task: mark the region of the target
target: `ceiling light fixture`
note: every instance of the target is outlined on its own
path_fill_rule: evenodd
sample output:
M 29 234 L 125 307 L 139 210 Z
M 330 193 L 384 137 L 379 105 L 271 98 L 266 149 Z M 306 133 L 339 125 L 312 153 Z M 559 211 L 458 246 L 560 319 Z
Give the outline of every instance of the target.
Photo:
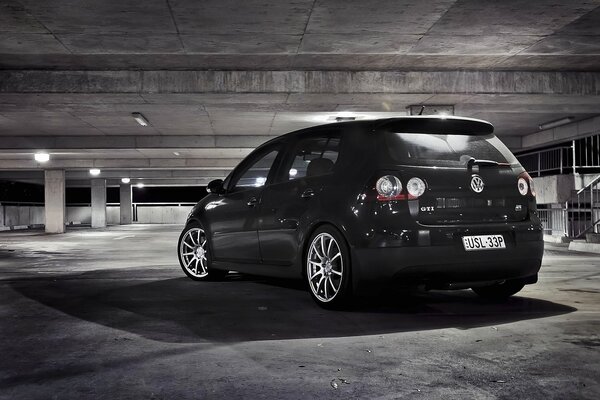
M 50 158 L 50 156 L 48 153 L 42 152 L 37 152 L 39 153 L 35 153 L 34 156 L 35 161 L 42 163 L 48 162 Z
M 90 175 L 95 176 L 96 176 L 100 175 L 101 171 L 100 169 L 94 168 L 89 170 Z
M 172 153 L 176 156 L 180 156 L 180 153 L 176 151 L 175 151 Z
M 137 182 L 136 187 L 140 189 L 144 188 L 145 185 L 142 183 L 138 183 Z
M 122 183 L 126 184 L 130 183 L 130 178 L 129 178 L 125 177 L 127 178 L 122 178 L 121 181 Z
M 567 117 L 551 121 L 541 124 L 538 126 L 539 130 L 543 130 L 550 129 L 567 124 L 571 122 L 576 118 L 572 116 Z
M 131 114 L 135 121 L 142 126 L 148 126 L 149 124 L 148 120 L 140 113 L 138 112 L 134 112 Z

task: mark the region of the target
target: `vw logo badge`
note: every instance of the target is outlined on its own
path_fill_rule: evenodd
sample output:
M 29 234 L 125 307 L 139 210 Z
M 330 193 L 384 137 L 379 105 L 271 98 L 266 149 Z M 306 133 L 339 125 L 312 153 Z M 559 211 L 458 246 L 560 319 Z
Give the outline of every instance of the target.
M 484 183 L 482 178 L 478 175 L 473 175 L 471 179 L 470 188 L 476 193 L 480 193 L 483 191 L 484 187 Z

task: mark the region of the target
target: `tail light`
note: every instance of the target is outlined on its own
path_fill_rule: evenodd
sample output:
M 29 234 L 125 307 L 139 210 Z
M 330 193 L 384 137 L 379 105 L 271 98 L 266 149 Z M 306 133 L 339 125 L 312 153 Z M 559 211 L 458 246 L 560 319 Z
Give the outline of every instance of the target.
M 407 186 L 407 191 L 409 195 L 415 198 L 417 198 L 424 194 L 426 187 L 425 182 L 421 179 L 417 177 L 413 177 L 408 181 Z
M 519 175 L 517 183 L 517 187 L 521 195 L 525 196 L 530 193 L 534 198 L 536 195 L 534 186 L 534 182 L 530 175 L 526 172 L 524 172 Z
M 404 198 L 405 197 L 401 194 L 402 190 L 402 185 L 400 181 L 396 176 L 390 175 L 385 175 L 378 179 L 376 183 L 375 188 L 378 194 L 377 199 L 381 201 L 394 200 L 402 199 L 400 197 Z
M 375 188 L 377 195 L 377 200 L 380 201 L 403 200 L 411 200 L 416 199 L 422 195 L 425 192 L 426 186 L 425 182 L 421 178 L 414 177 L 409 180 L 406 187 L 406 191 L 403 190 L 403 186 L 399 178 L 393 175 L 386 175 L 379 178 L 376 183 Z

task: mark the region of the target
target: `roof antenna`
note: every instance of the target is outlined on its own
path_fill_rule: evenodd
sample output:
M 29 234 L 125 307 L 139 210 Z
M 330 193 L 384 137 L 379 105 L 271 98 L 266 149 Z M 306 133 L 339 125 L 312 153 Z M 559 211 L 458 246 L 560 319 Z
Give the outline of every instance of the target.
M 421 109 L 418 115 L 420 116 L 422 115 L 424 110 L 425 110 L 425 105 L 423 105 L 422 104 Z

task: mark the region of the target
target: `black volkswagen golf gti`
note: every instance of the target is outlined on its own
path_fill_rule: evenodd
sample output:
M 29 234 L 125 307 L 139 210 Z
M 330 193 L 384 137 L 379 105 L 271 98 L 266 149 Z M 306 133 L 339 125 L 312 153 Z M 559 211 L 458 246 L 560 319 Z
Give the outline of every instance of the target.
M 253 274 L 304 279 L 314 300 L 323 307 L 334 308 L 345 304 L 353 294 L 378 290 L 391 282 L 434 289 L 471 289 L 486 299 L 503 299 L 517 293 L 525 284 L 536 283 L 543 252 L 542 228 L 537 214 L 533 181 L 506 146 L 493 133 L 493 126 L 485 121 L 454 117 L 402 117 L 390 119 L 346 122 L 314 127 L 286 134 L 261 145 L 241 162 L 224 181 L 215 179 L 208 186 L 209 194 L 194 207 L 179 240 L 178 253 L 182 269 L 192 280 L 220 279 L 230 270 Z

